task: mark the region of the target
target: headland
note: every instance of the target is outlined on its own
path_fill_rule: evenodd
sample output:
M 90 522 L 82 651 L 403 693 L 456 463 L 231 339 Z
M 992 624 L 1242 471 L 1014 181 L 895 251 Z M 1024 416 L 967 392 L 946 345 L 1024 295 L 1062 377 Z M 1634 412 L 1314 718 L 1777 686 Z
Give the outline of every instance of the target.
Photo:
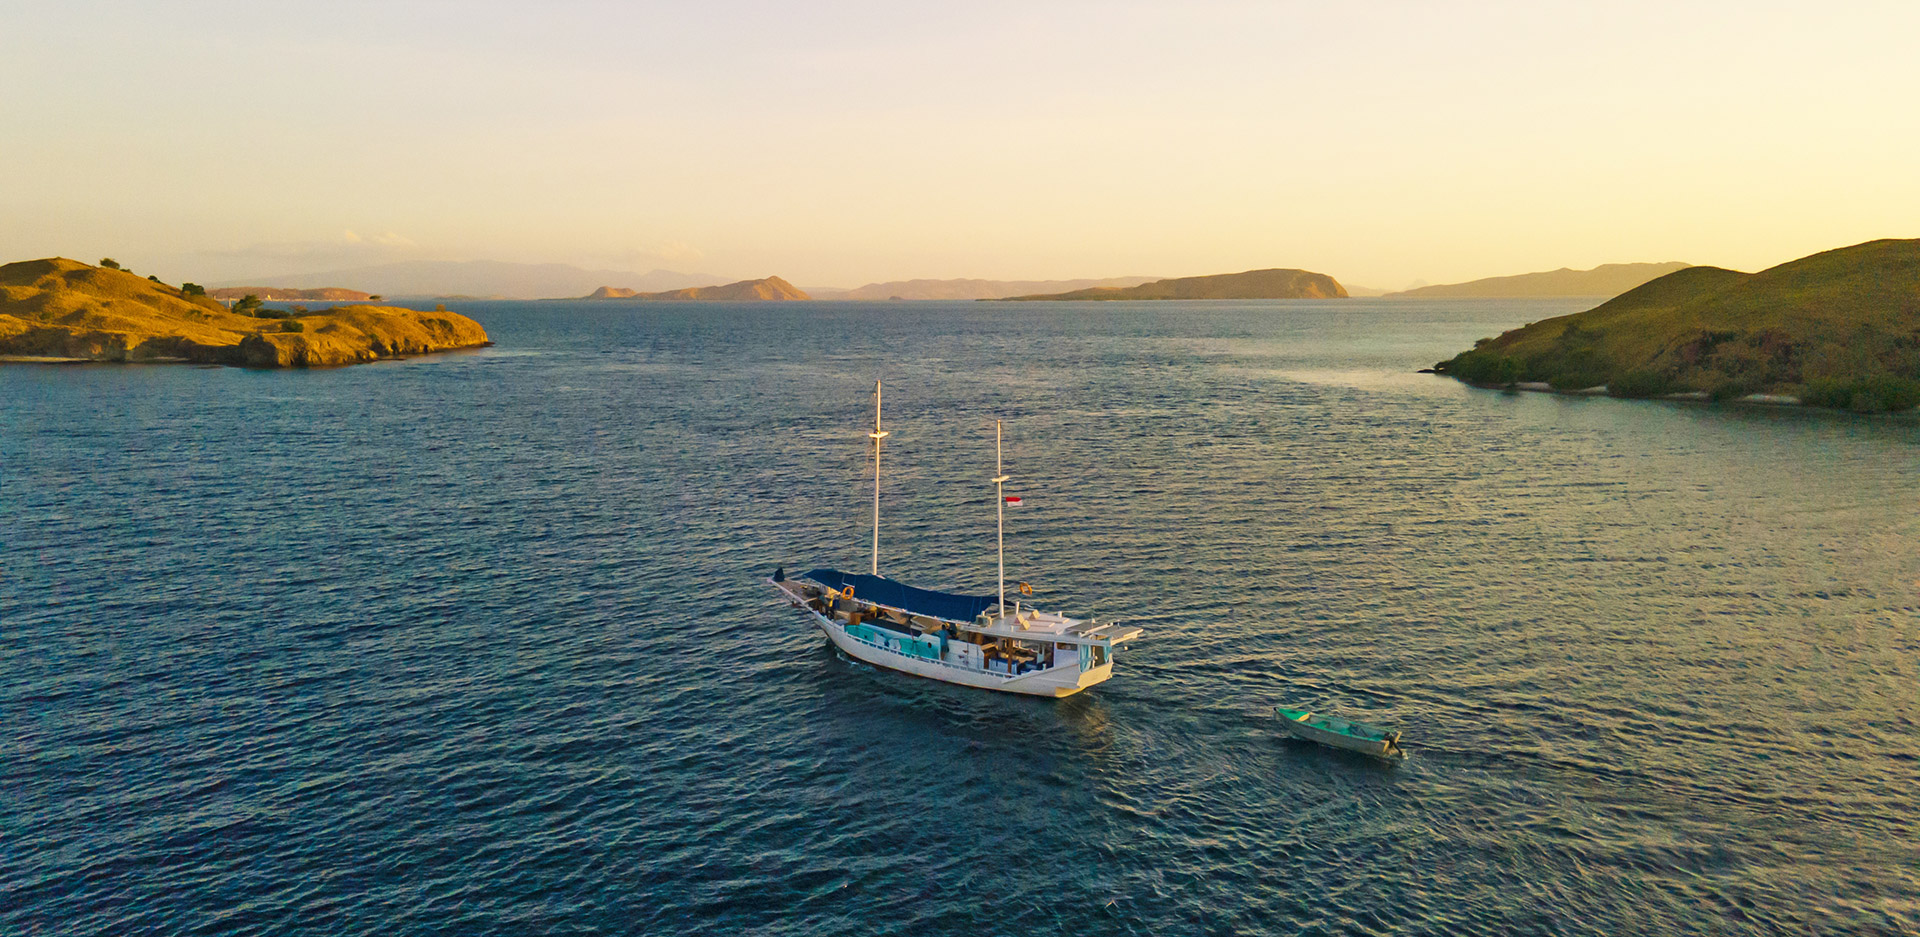
M 1478 385 L 1605 393 L 1619 397 L 1691 397 L 1724 400 L 1799 401 L 1810 405 L 1866 412 L 1906 410 L 1920 404 L 1920 240 L 1883 239 L 1821 253 L 1751 274 L 1714 267 L 1690 267 L 1662 276 L 1588 311 L 1544 320 L 1477 342 L 1476 346 L 1434 366 L 1436 371 Z
M 491 344 L 480 324 L 458 313 L 354 304 L 307 313 L 267 309 L 245 300 L 231 308 L 195 289 L 172 286 L 110 267 L 96 267 L 60 257 L 0 265 L 0 359 L 133 362 L 193 362 L 270 368 L 335 366 Z

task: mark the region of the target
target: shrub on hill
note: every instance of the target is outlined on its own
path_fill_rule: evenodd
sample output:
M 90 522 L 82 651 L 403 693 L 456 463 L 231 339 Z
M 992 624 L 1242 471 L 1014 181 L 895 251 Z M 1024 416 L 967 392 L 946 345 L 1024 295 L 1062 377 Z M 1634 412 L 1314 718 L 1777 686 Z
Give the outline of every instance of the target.
M 1522 370 L 1519 361 L 1509 356 L 1493 351 L 1481 349 L 1464 353 L 1449 361 L 1436 364 L 1437 370 L 1471 383 L 1508 385 L 1520 379 Z
M 1571 322 L 1564 329 L 1557 343 L 1540 352 L 1528 356 L 1521 371 L 1525 379 L 1546 381 L 1558 390 L 1573 390 L 1588 388 L 1607 383 L 1608 367 L 1598 347 L 1605 335 L 1597 330 L 1583 329 L 1578 322 Z
M 1882 374 L 1865 377 L 1816 379 L 1808 382 L 1800 398 L 1807 404 L 1864 413 L 1905 411 L 1920 405 L 1920 382 L 1891 375 Z
M 1674 382 L 1671 376 L 1661 372 L 1646 370 L 1636 370 L 1617 375 L 1607 383 L 1610 396 L 1625 398 L 1650 398 L 1673 392 Z

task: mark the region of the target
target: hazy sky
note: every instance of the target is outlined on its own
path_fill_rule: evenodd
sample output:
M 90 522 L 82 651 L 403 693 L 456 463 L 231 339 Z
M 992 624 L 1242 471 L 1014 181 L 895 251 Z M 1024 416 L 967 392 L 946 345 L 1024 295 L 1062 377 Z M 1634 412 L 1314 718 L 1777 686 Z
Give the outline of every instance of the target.
M 1751 269 L 1874 237 L 1920 237 L 1920 2 L 1448 2 L 1078 3 L 420 2 L 0 2 L 0 259 L 110 256 L 173 281 L 293 273 L 408 258 L 556 261 L 645 271 L 657 267 L 845 286 L 896 278 L 1184 275 L 1292 265 L 1383 288 L 1609 262 L 1682 260 Z

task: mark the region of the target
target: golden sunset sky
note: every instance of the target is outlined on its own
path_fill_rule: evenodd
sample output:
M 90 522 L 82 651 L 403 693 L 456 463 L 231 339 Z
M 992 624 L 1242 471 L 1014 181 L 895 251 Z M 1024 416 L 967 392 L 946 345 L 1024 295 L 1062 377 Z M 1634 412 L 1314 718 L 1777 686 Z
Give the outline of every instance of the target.
M 1750 270 L 1873 237 L 1920 237 L 1920 2 L 1784 2 L 748 3 L 250 2 L 0 3 L 7 53 L 0 57 L 0 259 L 109 256 L 171 280 L 271 276 L 406 259 L 549 261 L 644 271 L 655 267 L 836 286 L 914 277 L 1034 278 L 1201 274 L 1290 265 L 1381 288 L 1612 262 L 1685 260 Z

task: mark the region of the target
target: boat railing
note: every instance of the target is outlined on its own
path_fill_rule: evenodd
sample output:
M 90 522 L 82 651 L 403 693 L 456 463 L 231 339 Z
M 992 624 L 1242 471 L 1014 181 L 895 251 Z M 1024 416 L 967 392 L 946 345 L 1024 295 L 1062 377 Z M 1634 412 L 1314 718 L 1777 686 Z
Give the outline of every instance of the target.
M 986 674 L 1011 680 L 1060 669 L 1082 670 L 1077 660 L 1069 661 L 1045 667 L 1036 666 L 1024 672 L 1018 672 L 995 670 L 988 666 L 968 667 L 941 659 L 902 654 L 893 648 L 853 633 L 841 624 L 841 631 L 848 639 L 881 651 L 924 663 L 937 665 L 967 673 Z
M 848 632 L 843 627 L 842 631 L 848 639 L 883 651 L 924 663 L 932 664 L 969 673 L 987 674 L 1011 679 L 1042 671 L 1037 670 L 1024 674 L 1007 673 L 995 671 L 985 668 L 976 668 L 966 667 L 940 659 L 917 657 L 902 654 L 885 645 Z

